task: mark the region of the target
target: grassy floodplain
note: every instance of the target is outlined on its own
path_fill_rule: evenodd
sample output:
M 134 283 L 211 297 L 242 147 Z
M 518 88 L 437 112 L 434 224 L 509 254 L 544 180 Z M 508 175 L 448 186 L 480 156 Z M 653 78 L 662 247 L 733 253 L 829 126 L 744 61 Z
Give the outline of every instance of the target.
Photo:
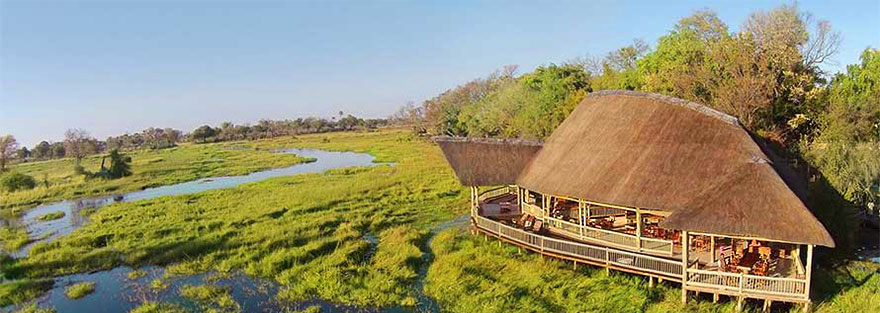
M 575 271 L 569 263 L 542 257 L 457 229 L 442 231 L 427 246 L 428 228 L 467 212 L 467 189 L 459 185 L 437 147 L 405 131 L 389 130 L 365 133 L 339 133 L 222 144 L 227 147 L 245 147 L 252 152 L 282 148 L 305 147 L 330 150 L 368 152 L 382 162 L 395 162 L 394 166 L 332 170 L 325 173 L 275 178 L 234 188 L 106 206 L 93 213 L 87 225 L 53 242 L 36 244 L 28 258 L 5 262 L 5 271 L 14 277 L 37 281 L 41 278 L 123 266 L 165 265 L 169 276 L 216 271 L 220 274 L 241 271 L 252 276 L 274 280 L 281 284 L 278 299 L 293 301 L 318 298 L 344 304 L 377 307 L 415 304 L 414 287 L 424 254 L 433 251 L 424 289 L 447 312 L 733 312 L 734 304 L 728 301 L 712 305 L 710 295 L 682 306 L 679 287 L 671 283 L 648 289 L 647 278 L 581 266 Z M 813 287 L 817 312 L 880 312 L 880 269 L 873 263 L 851 262 L 829 269 L 817 269 Z M 228 292 L 211 285 L 197 285 L 178 291 L 184 296 L 198 301 L 204 310 L 239 307 L 228 299 Z M 17 303 L 34 296 L 18 286 L 5 284 L 0 287 L 2 298 Z M 146 303 L 137 312 L 181 311 L 171 304 Z M 761 306 L 753 301 L 749 309 L 757 312 Z M 185 146 L 177 149 L 205 149 L 199 146 Z
M 369 152 L 381 162 L 395 162 L 395 166 L 332 170 L 325 173 L 278 178 L 229 189 L 105 206 L 91 215 L 88 225 L 51 243 L 34 245 L 28 257 L 9 266 L 9 272 L 19 277 L 44 277 L 112 268 L 121 265 L 136 267 L 149 264 L 168 265 L 168 275 L 180 275 L 215 270 L 221 273 L 240 270 L 253 276 L 275 279 L 283 286 L 278 298 L 289 300 L 320 298 L 342 303 L 369 306 L 387 306 L 413 303 L 412 285 L 417 274 L 427 227 L 465 212 L 467 199 L 436 147 L 404 131 L 386 131 L 366 133 L 343 133 L 225 144 L 225 146 L 248 146 L 250 151 L 297 147 Z M 375 247 L 366 238 L 369 234 L 379 240 Z
M 140 190 L 146 188 L 179 183 L 207 177 L 241 175 L 270 168 L 289 166 L 304 161 L 292 155 L 275 153 L 268 150 L 255 150 L 259 146 L 237 143 L 224 143 L 199 145 L 186 143 L 174 148 L 158 150 L 142 150 L 131 153 L 133 175 L 113 180 L 94 179 L 86 180 L 83 175 L 75 175 L 73 171 L 74 162 L 71 158 L 57 160 L 23 163 L 13 166 L 12 170 L 31 176 L 37 181 L 37 187 L 31 190 L 12 192 L 0 192 L 0 209 L 4 214 L 19 213 L 29 207 L 62 200 L 89 197 Z M 97 171 L 100 167 L 103 156 L 97 155 L 82 159 L 82 166 L 88 171 Z

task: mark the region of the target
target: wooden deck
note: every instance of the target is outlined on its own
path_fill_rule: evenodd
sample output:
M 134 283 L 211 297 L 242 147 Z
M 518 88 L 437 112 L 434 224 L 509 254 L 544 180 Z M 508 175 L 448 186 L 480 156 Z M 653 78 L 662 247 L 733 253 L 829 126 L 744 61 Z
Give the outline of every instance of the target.
M 600 232 L 584 237 L 584 229 L 572 223 L 564 224 L 545 217 L 544 225 L 551 231 L 539 234 L 517 228 L 503 221 L 509 221 L 523 214 L 517 210 L 510 212 L 502 212 L 498 201 L 510 201 L 510 196 L 503 188 L 481 193 L 474 204 L 479 206 L 472 209 L 472 221 L 476 230 L 484 234 L 537 253 L 566 260 L 682 283 L 682 278 L 687 277 L 687 281 L 683 285 L 684 290 L 750 298 L 799 303 L 810 302 L 806 279 L 790 277 L 772 277 L 724 272 L 719 271 L 703 261 L 708 258 L 708 252 L 694 254 L 688 261 L 687 275 L 683 275 L 683 265 L 680 252 L 675 250 L 671 244 L 660 249 L 646 249 L 636 246 L 635 240 L 606 232 Z M 575 233 L 578 238 L 570 238 Z M 790 269 L 793 264 L 785 264 Z

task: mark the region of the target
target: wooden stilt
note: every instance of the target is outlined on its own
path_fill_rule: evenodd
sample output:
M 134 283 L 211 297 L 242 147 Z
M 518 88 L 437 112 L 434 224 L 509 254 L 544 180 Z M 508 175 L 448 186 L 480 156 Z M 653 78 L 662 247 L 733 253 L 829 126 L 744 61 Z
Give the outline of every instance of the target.
M 681 236 L 682 254 L 682 258 L 681 262 L 682 266 L 682 277 L 681 279 L 682 283 L 681 287 L 682 291 L 682 297 L 681 299 L 683 304 L 687 302 L 687 281 L 688 277 L 687 272 L 689 259 L 688 255 L 689 245 L 689 235 L 687 231 L 683 231 Z
M 573 263 L 573 267 L 576 272 L 578 264 L 577 261 L 574 261 Z
M 713 296 L 713 303 L 717 303 L 719 299 L 719 295 L 718 293 L 714 293 Z
M 811 310 L 812 303 L 811 302 L 807 302 L 803 304 L 803 312 L 806 313 L 810 312 Z
M 715 236 L 710 236 L 710 263 L 713 264 L 716 262 L 715 240 Z
M 768 312 L 772 303 L 772 300 L 766 299 L 765 298 L 764 303 L 762 308 L 762 312 Z
M 654 286 L 654 278 L 651 276 L 649 276 L 649 288 L 653 288 Z
M 736 312 L 742 312 L 744 301 L 744 297 L 740 296 L 741 297 L 737 297 Z

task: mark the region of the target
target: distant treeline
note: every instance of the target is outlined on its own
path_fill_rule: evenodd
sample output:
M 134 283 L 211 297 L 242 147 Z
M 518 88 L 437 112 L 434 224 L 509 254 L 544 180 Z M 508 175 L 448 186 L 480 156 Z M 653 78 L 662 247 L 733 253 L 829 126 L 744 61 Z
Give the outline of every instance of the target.
M 326 118 L 309 117 L 290 120 L 262 120 L 253 125 L 237 125 L 227 121 L 216 127 L 205 125 L 197 128 L 188 134 L 176 129 L 150 127 L 140 132 L 108 137 L 105 141 L 94 139 L 87 131 L 78 129 L 68 130 L 65 134 L 65 140 L 58 142 L 42 141 L 32 148 L 20 147 L 14 137 L 10 135 L 0 137 L 0 171 L 5 170 L 5 165 L 12 161 L 21 162 L 72 157 L 78 160 L 88 155 L 110 151 L 114 149 L 124 150 L 143 149 L 159 149 L 173 147 L 181 142 L 188 141 L 199 143 L 238 140 L 250 140 L 266 138 L 336 131 L 347 131 L 363 129 L 373 129 L 391 124 L 391 119 L 364 119 L 340 112 L 338 117 Z
M 755 12 L 734 32 L 712 11 L 700 11 L 682 19 L 652 47 L 640 40 L 600 58 L 585 57 L 560 64 L 542 65 L 532 72 L 516 75 L 516 66 L 508 66 L 499 71 L 448 90 L 418 105 L 409 104 L 394 115 L 395 119 L 407 121 L 416 132 L 429 135 L 488 137 L 545 138 L 563 121 L 587 93 L 605 89 L 621 89 L 654 92 L 698 102 L 737 117 L 747 130 L 775 146 L 805 173 L 810 173 L 809 205 L 834 234 L 839 246 L 851 248 L 854 227 L 847 212 L 865 212 L 876 215 L 880 193 L 880 51 L 869 48 L 862 53 L 860 63 L 847 66 L 845 73 L 824 73 L 820 67 L 832 60 L 838 49 L 841 37 L 828 22 L 816 19 L 794 6 L 783 6 L 772 10 Z

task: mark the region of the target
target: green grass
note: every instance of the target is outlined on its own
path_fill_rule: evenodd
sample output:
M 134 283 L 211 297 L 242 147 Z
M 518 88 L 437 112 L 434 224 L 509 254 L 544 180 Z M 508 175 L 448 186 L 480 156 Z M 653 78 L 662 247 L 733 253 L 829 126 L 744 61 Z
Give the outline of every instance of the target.
M 291 313 L 319 313 L 323 312 L 322 307 L 318 305 L 314 305 L 305 308 L 301 310 L 293 311 L 288 311 Z
M 0 227 L 0 249 L 7 251 L 14 251 L 18 250 L 25 245 L 33 241 L 29 236 L 26 230 L 22 228 L 18 227 Z
M 95 212 L 84 227 L 51 243 L 36 243 L 27 258 L 18 261 L 13 267 L 25 277 L 44 277 L 112 268 L 121 265 L 138 266 L 171 264 L 169 272 L 181 274 L 214 270 L 224 273 L 239 269 L 253 276 L 275 279 L 284 286 L 280 298 L 296 299 L 317 297 L 348 304 L 386 306 L 412 302 L 411 288 L 422 254 L 420 247 L 425 227 L 466 212 L 466 197 L 443 160 L 438 148 L 404 132 L 392 131 L 375 133 L 345 133 L 261 141 L 250 144 L 264 149 L 302 147 L 370 152 L 380 160 L 397 162 L 394 166 L 329 171 L 325 173 L 278 178 L 230 189 L 127 203 L 113 204 Z M 371 233 L 379 237 L 379 244 L 371 258 L 365 257 L 372 248 L 364 236 Z
M 166 276 L 151 283 L 157 289 L 168 288 L 166 278 L 208 272 L 224 275 L 240 271 L 251 276 L 274 280 L 281 285 L 277 298 L 286 301 L 320 298 L 336 303 L 374 307 L 415 304 L 414 284 L 425 252 L 430 248 L 435 254 L 428 271 L 425 289 L 448 312 L 533 312 L 556 311 L 585 312 L 733 312 L 736 306 L 727 299 L 716 305 L 706 296 L 682 306 L 679 286 L 667 283 L 648 289 L 647 278 L 586 267 L 574 271 L 569 263 L 520 252 L 515 248 L 470 235 L 460 229 L 440 232 L 429 247 L 425 246 L 428 228 L 467 212 L 468 190 L 459 185 L 436 145 L 401 131 L 386 131 L 365 133 L 336 133 L 228 144 L 247 147 L 249 154 L 281 148 L 306 147 L 340 151 L 370 152 L 380 161 L 396 162 L 394 166 L 332 170 L 325 173 L 276 178 L 229 189 L 110 205 L 94 212 L 85 226 L 53 242 L 35 244 L 28 257 L 6 265 L 17 277 L 34 279 L 111 268 L 122 265 L 138 268 L 149 265 L 166 266 Z M 853 262 L 830 269 L 817 269 L 814 285 L 817 312 L 877 312 L 880 297 L 876 264 Z M 179 290 L 200 302 L 204 310 L 219 310 L 229 290 L 208 284 Z M 156 312 L 163 304 L 149 303 L 140 312 Z M 750 303 L 746 310 L 760 311 L 760 304 Z M 364 237 L 375 236 L 379 243 L 374 246 Z M 199 146 L 184 146 L 177 149 L 203 149 Z
M 211 285 L 199 285 L 195 286 L 191 285 L 184 285 L 180 290 L 180 295 L 186 298 L 193 300 L 206 310 L 218 310 L 226 312 L 231 311 L 240 311 L 240 305 L 231 297 L 231 288 Z
M 187 311 L 176 305 L 167 303 L 149 302 L 145 302 L 129 312 L 130 313 L 187 313 Z
M 25 279 L 11 282 L 8 282 L 0 284 L 0 307 L 4 307 L 8 305 L 17 305 L 22 304 L 31 299 L 41 296 L 53 286 L 53 281 L 44 279 L 34 280 Z
M 87 180 L 84 176 L 73 174 L 73 159 L 65 159 L 15 164 L 12 169 L 35 178 L 38 182 L 38 186 L 31 190 L 0 193 L 0 209 L 19 213 L 28 207 L 60 200 L 134 191 L 145 188 L 178 183 L 207 177 L 241 175 L 265 169 L 293 165 L 303 160 L 291 155 L 275 153 L 258 147 L 252 142 L 227 142 L 212 144 L 185 144 L 174 148 L 159 150 L 143 150 L 125 153 L 132 157 L 132 165 L 133 175 L 119 179 L 110 180 L 98 179 Z M 94 156 L 83 159 L 82 164 L 87 171 L 97 171 L 100 167 L 102 156 Z
M 37 217 L 38 222 L 39 221 L 48 221 L 55 220 L 63 218 L 66 214 L 65 212 L 61 211 L 55 211 L 57 212 L 52 212 L 41 215 Z
M 136 280 L 146 275 L 146 271 L 139 269 L 135 269 L 133 270 L 132 270 L 126 274 L 126 277 L 131 280 Z
M 94 292 L 95 288 L 95 282 L 80 282 L 67 287 L 65 291 L 65 295 L 70 299 L 79 299 L 84 297 Z
M 14 312 L 19 313 L 53 313 L 57 312 L 53 309 L 49 308 L 40 308 L 35 305 L 37 304 L 30 304 L 30 305 L 22 307 L 22 308 Z

